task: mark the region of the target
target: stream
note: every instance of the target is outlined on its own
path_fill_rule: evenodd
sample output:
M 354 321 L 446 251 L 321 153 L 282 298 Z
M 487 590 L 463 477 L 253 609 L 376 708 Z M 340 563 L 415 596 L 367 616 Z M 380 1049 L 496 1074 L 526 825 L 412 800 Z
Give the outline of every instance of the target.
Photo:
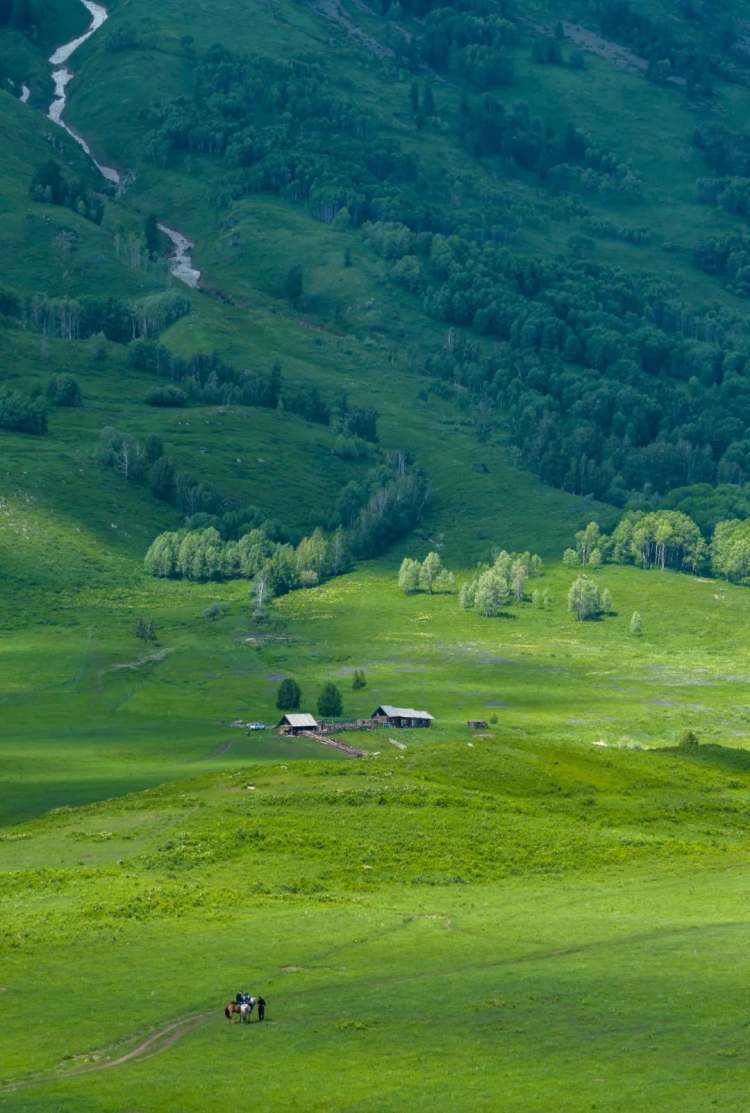
M 67 101 L 66 89 L 75 74 L 66 65 L 74 52 L 94 34 L 108 19 L 108 9 L 93 0 L 80 0 L 92 17 L 92 21 L 87 31 L 75 39 L 57 48 L 48 60 L 53 68 L 54 96 L 48 110 L 48 118 L 61 127 L 78 143 L 107 181 L 118 186 L 122 185 L 122 177 L 117 169 L 99 163 L 94 157 L 86 140 L 64 121 L 63 116 Z M 197 288 L 200 278 L 200 271 L 193 266 L 192 253 L 193 243 L 181 233 L 160 222 L 159 229 L 170 241 L 172 248 L 169 257 L 171 274 L 190 287 Z

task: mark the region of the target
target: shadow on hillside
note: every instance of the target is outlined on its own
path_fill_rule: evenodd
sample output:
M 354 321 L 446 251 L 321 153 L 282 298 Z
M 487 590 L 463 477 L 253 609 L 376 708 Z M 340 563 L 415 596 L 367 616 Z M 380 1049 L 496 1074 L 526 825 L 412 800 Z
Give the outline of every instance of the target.
M 663 755 L 682 758 L 693 762 L 720 768 L 750 773 L 750 751 L 743 749 L 724 746 L 717 744 L 702 744 L 693 750 L 678 746 L 655 749 L 651 752 L 656 755 Z

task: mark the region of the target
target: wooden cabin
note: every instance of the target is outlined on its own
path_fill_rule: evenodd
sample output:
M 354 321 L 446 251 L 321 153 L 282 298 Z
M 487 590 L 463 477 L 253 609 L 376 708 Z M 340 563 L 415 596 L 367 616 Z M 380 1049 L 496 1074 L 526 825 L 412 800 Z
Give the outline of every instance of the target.
M 284 735 L 296 735 L 307 732 L 319 732 L 320 726 L 313 716 L 308 713 L 287 713 L 282 718 L 277 725 L 278 733 Z
M 372 718 L 375 723 L 395 728 L 429 728 L 433 721 L 433 716 L 426 711 L 409 708 L 400 708 L 389 705 L 380 705 L 373 714 Z

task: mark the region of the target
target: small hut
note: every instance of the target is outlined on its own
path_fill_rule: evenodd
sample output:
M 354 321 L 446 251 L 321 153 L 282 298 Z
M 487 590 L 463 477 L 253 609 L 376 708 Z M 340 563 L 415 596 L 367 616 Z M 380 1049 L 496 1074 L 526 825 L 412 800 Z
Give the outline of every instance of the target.
M 313 716 L 308 713 L 287 713 L 282 718 L 277 725 L 278 733 L 284 735 L 296 735 L 312 731 L 316 732 L 320 730 L 320 726 Z
M 397 728 L 429 728 L 433 721 L 433 716 L 426 711 L 409 708 L 400 708 L 389 705 L 380 705 L 373 714 L 372 718 L 377 724 Z
M 488 729 L 488 722 L 484 720 L 469 720 L 467 725 L 470 729 L 475 730 L 484 730 Z

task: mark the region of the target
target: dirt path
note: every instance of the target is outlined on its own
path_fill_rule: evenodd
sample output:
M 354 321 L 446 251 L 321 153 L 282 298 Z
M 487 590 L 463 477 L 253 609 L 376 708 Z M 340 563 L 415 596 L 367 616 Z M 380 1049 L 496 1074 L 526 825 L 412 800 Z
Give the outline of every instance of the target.
M 563 21 L 563 27 L 566 37 L 577 46 L 595 53 L 620 69 L 643 73 L 647 70 L 648 64 L 646 60 L 617 43 L 606 39 L 594 32 L 580 25 Z
M 185 1016 L 154 1032 L 131 1050 L 115 1058 L 104 1059 L 99 1062 L 85 1064 L 66 1071 L 51 1070 L 20 1080 L 0 1086 L 0 1095 L 11 1093 L 54 1082 L 64 1081 L 68 1079 L 115 1068 L 131 1062 L 143 1060 L 163 1053 L 171 1048 L 181 1039 L 207 1022 L 210 1017 L 218 1014 L 218 1010 L 212 1010 Z
M 334 748 L 351 756 L 360 758 L 369 756 L 368 751 L 362 750 L 351 746 L 332 737 L 310 731 L 304 731 L 301 736 L 310 738 L 324 746 Z
M 220 744 L 212 751 L 207 756 L 207 758 L 215 758 L 223 756 L 230 750 L 233 745 L 234 740 L 230 739 Z
M 648 61 L 627 48 L 616 42 L 605 38 L 596 32 L 579 24 L 562 21 L 565 38 L 578 47 L 595 54 L 619 69 L 627 72 L 645 74 L 648 68 Z M 554 24 L 539 23 L 531 20 L 526 22 L 534 31 L 544 34 L 554 34 Z M 667 80 L 669 84 L 685 86 L 685 78 L 677 76 L 670 76 Z
M 162 648 L 133 661 L 120 663 L 109 666 L 100 670 L 98 674 L 98 679 L 101 680 L 103 676 L 109 673 L 124 670 L 136 670 L 148 664 L 160 662 L 166 658 L 174 650 L 171 648 Z
M 375 39 L 355 24 L 344 10 L 339 0 L 310 0 L 310 6 L 324 18 L 335 24 L 360 46 L 375 56 L 382 59 L 395 57 L 393 50 Z

